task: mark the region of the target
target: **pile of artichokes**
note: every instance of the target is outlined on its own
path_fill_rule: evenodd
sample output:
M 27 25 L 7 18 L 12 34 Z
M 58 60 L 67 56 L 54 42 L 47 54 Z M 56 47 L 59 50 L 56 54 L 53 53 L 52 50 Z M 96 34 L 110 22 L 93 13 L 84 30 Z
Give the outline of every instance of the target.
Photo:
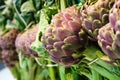
M 117 80 L 120 78 L 119 71 L 116 73 L 117 69 L 120 69 L 120 11 L 120 0 L 39 0 L 22 0 L 18 1 L 10 0 L 6 0 L 4 3 L 0 2 L 3 5 L 0 9 L 1 16 L 0 23 L 1 27 L 0 28 L 0 59 L 5 63 L 7 67 L 11 68 L 12 67 L 17 67 L 18 73 L 22 75 L 16 80 L 39 80 L 38 78 L 46 80 L 55 80 L 59 78 L 58 80 L 67 80 L 71 78 L 70 80 L 79 80 L 79 76 L 80 77 L 86 80 L 86 77 L 91 80 L 95 80 L 99 75 L 99 80 L 106 80 L 106 78 L 110 79 Z M 99 69 L 104 70 L 102 71 L 107 73 L 104 75 Z M 111 68 L 114 68 L 113 73 L 110 75 L 110 72 L 112 72 Z M 23 77 L 24 73 L 25 75 L 29 74 L 30 76 Z M 4 4 L 8 6 L 4 8 Z M 8 15 L 9 13 L 13 13 L 12 15 Z M 6 9 L 10 9 L 7 12 Z M 18 64 L 15 63 L 20 63 Z
M 71 7 L 68 8 L 59 13 L 54 16 L 53 17 L 49 26 L 46 31 L 43 35 L 41 39 L 43 45 L 48 52 L 51 56 L 53 60 L 54 61 L 59 64 L 61 64 L 65 66 L 69 66 L 76 63 L 80 62 L 84 57 L 82 53 L 86 48 L 86 46 L 88 42 L 88 40 L 94 41 L 96 44 L 98 41 L 98 44 L 103 52 L 107 55 L 108 55 L 110 59 L 115 60 L 119 60 L 120 58 L 120 51 L 119 38 L 120 34 L 119 29 L 119 11 L 120 13 L 119 7 L 120 1 L 110 0 L 98 0 L 97 2 L 89 5 L 86 3 L 83 7 L 82 9 L 77 9 L 75 6 Z

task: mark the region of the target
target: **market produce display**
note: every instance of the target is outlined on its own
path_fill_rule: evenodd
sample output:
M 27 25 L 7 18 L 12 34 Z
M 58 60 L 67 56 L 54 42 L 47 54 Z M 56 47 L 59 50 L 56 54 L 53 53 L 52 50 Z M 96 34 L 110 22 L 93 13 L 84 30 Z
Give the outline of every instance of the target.
M 120 13 L 120 0 L 1 0 L 0 3 L 0 59 L 9 69 L 13 75 L 16 80 L 120 80 L 120 31 L 119 27 Z

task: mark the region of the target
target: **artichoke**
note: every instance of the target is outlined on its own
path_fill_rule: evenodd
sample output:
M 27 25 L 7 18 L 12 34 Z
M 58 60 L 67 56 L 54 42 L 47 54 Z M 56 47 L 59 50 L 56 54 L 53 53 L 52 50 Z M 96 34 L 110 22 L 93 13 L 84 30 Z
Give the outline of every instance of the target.
M 11 49 L 15 48 L 15 40 L 19 32 L 20 31 L 16 29 L 13 29 L 9 30 L 10 31 L 3 33 L 5 32 L 1 33 L 0 38 L 0 48 L 5 49 Z
M 119 29 L 118 25 L 120 20 L 120 1 L 119 0 L 117 1 L 116 2 L 113 7 L 110 11 L 109 20 L 112 26 L 117 30 L 118 27 Z
M 98 43 L 104 53 L 110 57 L 111 59 L 116 60 L 120 59 L 120 30 L 116 31 L 114 27 L 113 29 L 113 26 L 109 23 L 107 24 L 100 29 L 99 32 L 98 39 Z M 118 26 L 119 28 L 119 23 Z
M 120 58 L 120 14 L 119 16 L 120 12 L 120 7 L 119 9 L 120 5 L 120 1 L 118 0 L 113 6 L 113 7 L 110 12 L 109 19 L 110 23 L 109 23 L 99 30 L 98 41 L 99 44 L 104 53 L 108 55 L 111 59 L 115 60 L 119 60 Z
M 74 6 L 73 6 L 71 7 L 70 7 L 57 14 L 54 16 L 53 17 L 51 23 L 45 32 L 42 36 L 41 39 L 41 43 L 42 41 L 43 45 L 47 51 L 51 56 L 53 60 L 53 61 L 66 67 L 72 66 L 71 65 L 79 62 L 83 57 L 81 53 L 85 48 L 85 46 L 87 42 L 87 37 L 85 33 L 82 29 L 81 24 L 82 23 L 80 14 L 78 9 Z
M 10 50 L 5 49 L 3 50 L 2 51 L 2 60 L 4 64 L 6 64 L 7 67 L 13 67 L 18 60 L 18 56 L 15 50 L 13 49 L 8 49 Z
M 12 29 L 8 30 L 4 31 L 6 32 L 1 31 L 0 34 L 0 43 L 1 57 L 4 64 L 5 62 L 6 66 L 10 67 L 13 67 L 15 64 L 17 60 L 18 62 L 18 56 L 15 50 L 15 40 L 19 32 L 19 30 L 15 29 Z
M 115 1 L 116 0 L 98 0 L 95 4 L 89 5 L 85 5 L 83 10 L 81 10 L 82 17 L 83 21 L 82 25 L 84 30 L 86 31 L 92 40 L 96 41 L 97 40 L 98 30 L 103 26 L 109 22 L 109 17 L 108 19 L 109 13 L 109 11 L 112 7 Z
M 20 32 L 16 39 L 15 43 L 16 49 L 18 52 L 20 51 L 26 55 L 32 55 L 36 57 L 38 56 L 36 52 L 31 49 L 30 48 L 30 47 L 33 41 L 34 42 L 35 41 L 38 30 L 38 26 L 33 26 L 33 27 L 21 33 Z

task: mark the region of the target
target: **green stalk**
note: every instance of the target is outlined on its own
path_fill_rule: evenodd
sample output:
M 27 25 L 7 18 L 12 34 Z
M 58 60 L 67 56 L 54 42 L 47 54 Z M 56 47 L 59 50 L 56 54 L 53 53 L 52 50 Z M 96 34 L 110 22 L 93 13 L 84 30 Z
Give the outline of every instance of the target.
M 65 9 L 67 6 L 67 1 L 65 0 L 60 0 L 60 7 L 61 11 Z
M 35 75 L 35 80 L 45 80 L 43 75 L 42 74 L 42 70 L 43 70 L 41 66 L 37 65 L 37 66 L 36 70 L 37 68 Z
M 92 77 L 91 80 L 102 80 L 102 76 L 97 72 L 95 70 L 91 69 L 92 73 Z
M 106 69 L 103 65 L 102 67 L 102 63 L 101 65 L 94 63 L 90 65 L 90 69 L 91 68 L 96 71 L 103 76 L 111 80 L 119 80 L 120 78 L 120 76 L 117 75 L 112 72 L 111 71 L 111 70 Z
M 28 75 L 28 69 L 26 67 L 27 63 L 25 62 L 27 61 L 24 55 L 23 56 L 21 52 L 17 52 L 20 54 L 18 54 L 19 62 L 19 71 L 20 75 L 18 76 L 20 76 L 20 80 L 27 80 L 28 78 L 29 73 Z
M 71 68 L 72 74 L 74 78 L 74 80 L 79 80 L 79 75 L 78 77 L 79 74 Z
M 10 67 L 9 69 L 14 77 L 15 77 L 16 80 L 20 80 L 20 76 L 18 75 L 20 75 L 19 70 L 19 64 L 16 62 L 14 67 Z
M 29 73 L 29 80 L 34 80 L 35 76 L 34 77 L 36 66 L 37 68 L 37 64 L 35 62 L 34 64 L 34 59 L 30 58 L 28 59 L 29 63 L 28 61 Z
M 59 66 L 59 70 L 60 80 L 67 80 L 65 74 L 66 76 L 65 72 L 65 68 L 63 66 Z
M 51 80 L 57 80 L 55 77 L 54 67 L 53 69 L 53 67 L 49 67 L 49 73 Z M 47 62 L 50 64 L 52 64 L 52 62 L 50 61 Z

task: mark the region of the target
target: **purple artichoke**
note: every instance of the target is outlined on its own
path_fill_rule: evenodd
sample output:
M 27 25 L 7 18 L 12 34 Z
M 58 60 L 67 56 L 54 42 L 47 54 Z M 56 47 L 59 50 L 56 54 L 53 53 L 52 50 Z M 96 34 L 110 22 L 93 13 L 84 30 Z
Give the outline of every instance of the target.
M 116 2 L 113 7 L 110 11 L 109 20 L 112 26 L 112 28 L 113 26 L 116 31 L 120 30 L 119 28 L 118 30 L 119 26 L 118 28 L 120 21 L 119 23 L 120 19 L 120 0 L 116 1 Z
M 110 23 L 106 25 L 102 28 L 99 30 L 98 41 L 98 42 L 104 53 L 108 55 L 111 59 L 115 60 L 119 60 L 120 58 L 120 1 L 118 0 L 114 5 L 110 12 L 109 19 Z
M 28 55 L 32 55 L 36 57 L 38 56 L 36 52 L 30 49 L 30 47 L 33 41 L 34 42 L 35 41 L 37 33 L 39 29 L 38 30 L 38 26 L 33 26 L 32 28 L 27 30 L 24 32 L 20 33 L 17 37 L 17 40 L 16 38 L 15 44 L 17 51 L 21 51 L 23 54 Z
M 87 37 L 85 33 L 82 29 L 81 25 L 82 21 L 81 20 L 81 16 L 78 9 L 77 10 L 75 6 L 68 8 L 59 13 L 54 16 L 51 23 L 46 31 L 43 35 L 41 39 L 41 40 L 43 44 L 43 45 L 48 52 L 51 56 L 54 61 L 59 64 L 63 65 L 67 67 L 71 66 L 71 65 L 79 62 L 83 57 L 81 53 L 85 48 L 85 46 L 87 42 Z
M 5 62 L 5 65 L 9 67 L 13 67 L 18 60 L 18 56 L 15 50 L 11 49 L 7 50 L 8 49 L 4 49 L 3 51 L 2 49 L 2 60 L 4 64 Z
M 15 48 L 15 40 L 19 32 L 20 31 L 16 29 L 13 29 L 9 30 L 9 31 L 5 33 L 1 33 L 0 38 L 0 47 L 3 49 L 10 49 Z
M 82 15 L 83 23 L 82 24 L 83 28 L 88 34 L 92 40 L 96 41 L 97 40 L 98 30 L 103 26 L 109 22 L 109 17 L 108 19 L 109 14 L 109 10 L 112 8 L 113 4 L 115 1 L 116 0 L 98 0 L 95 4 L 91 5 L 87 6 L 89 5 L 85 5 L 84 9 L 81 11 Z
M 117 60 L 115 59 L 120 59 L 120 43 L 119 45 L 120 41 L 120 31 L 116 31 L 110 23 L 109 23 L 103 27 L 99 30 L 98 41 L 99 46 L 101 47 L 102 51 L 112 59 Z

